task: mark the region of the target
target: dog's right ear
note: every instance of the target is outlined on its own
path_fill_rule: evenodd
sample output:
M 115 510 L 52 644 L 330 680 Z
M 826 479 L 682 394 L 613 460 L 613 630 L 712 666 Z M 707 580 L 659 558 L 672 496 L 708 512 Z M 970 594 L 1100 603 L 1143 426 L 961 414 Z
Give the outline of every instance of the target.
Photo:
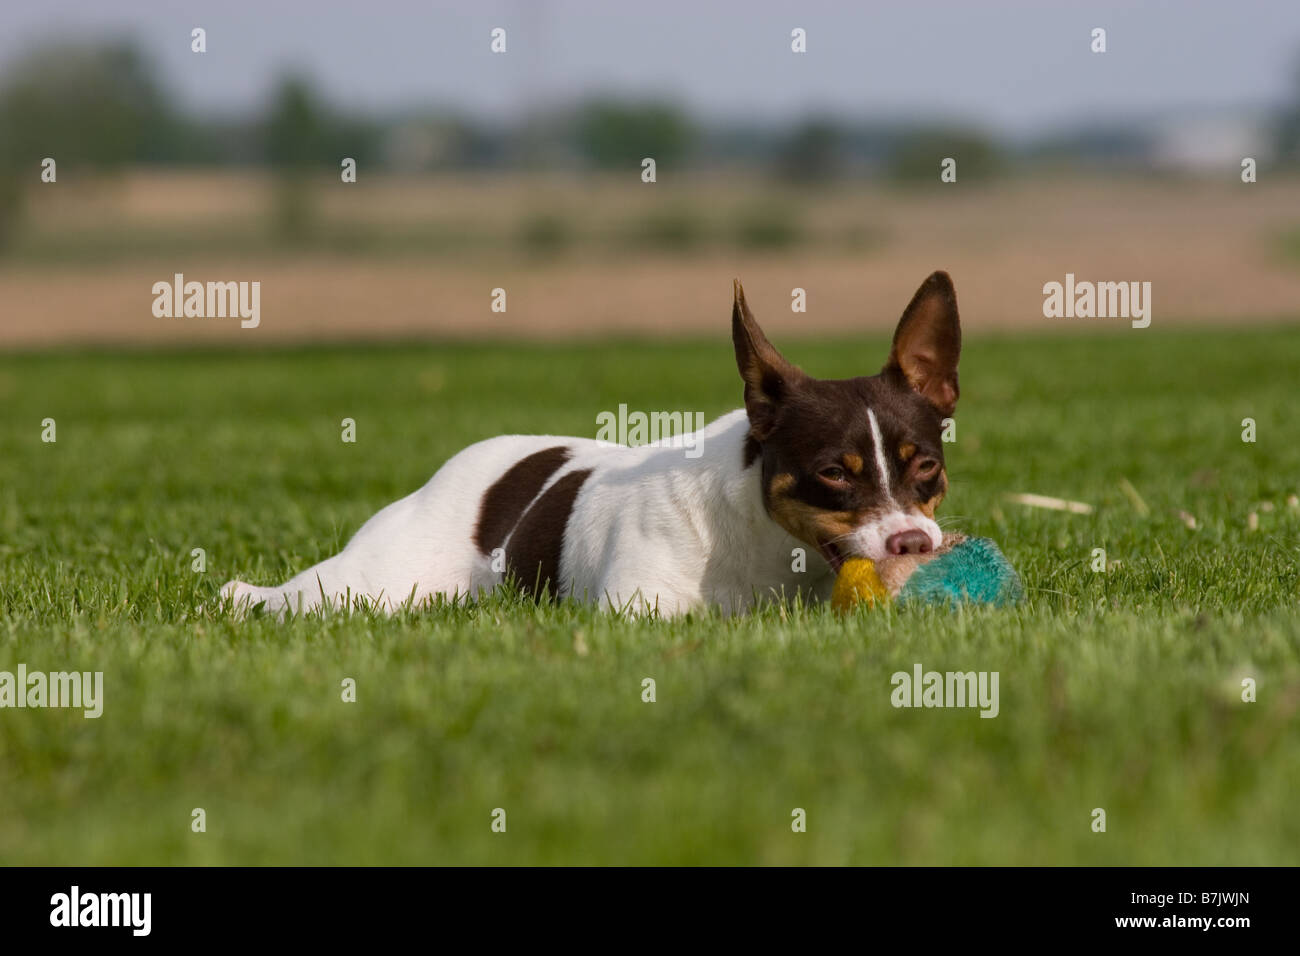
M 768 437 L 775 423 L 776 413 L 781 403 L 806 375 L 801 370 L 787 361 L 767 339 L 748 308 L 740 281 L 736 279 L 734 283 L 734 298 L 732 322 L 733 342 L 738 368 L 744 384 L 744 399 L 753 437 L 760 441 Z

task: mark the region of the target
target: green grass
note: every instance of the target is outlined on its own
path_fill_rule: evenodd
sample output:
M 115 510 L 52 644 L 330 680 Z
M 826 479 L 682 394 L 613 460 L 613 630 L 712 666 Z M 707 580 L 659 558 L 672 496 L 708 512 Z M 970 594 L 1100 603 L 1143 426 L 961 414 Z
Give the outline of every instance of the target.
M 728 341 L 576 347 L 426 346 L 234 353 L 37 354 L 0 357 L 0 670 L 103 670 L 106 708 L 98 721 L 64 710 L 0 710 L 0 863 L 1025 863 L 1300 864 L 1300 627 L 1296 621 L 1300 511 L 1285 502 L 1300 486 L 1294 369 L 1300 368 L 1300 330 L 1165 333 L 1155 328 L 1086 338 L 975 339 L 964 353 L 957 443 L 949 449 L 948 526 L 995 538 L 1022 572 L 1030 597 L 1014 611 L 881 611 L 844 619 L 817 608 L 771 608 L 751 618 L 627 622 L 568 605 L 537 607 L 506 595 L 475 608 L 237 622 L 201 609 L 228 577 L 274 584 L 338 549 L 372 512 L 423 483 L 446 457 L 474 439 L 516 430 L 592 435 L 602 408 L 729 410 L 740 396 Z M 999 671 L 1002 713 L 891 708 L 889 675 L 919 662 L 929 669 Z M 886 341 L 782 343 L 813 373 L 841 377 L 878 368 Z M 1002 497 L 1021 490 L 1092 502 L 1091 516 L 1023 509 Z M 1240 701 L 1241 677 L 1258 680 L 1258 702 Z M 357 420 L 358 443 L 339 441 L 342 418 Z M 1089 567 L 1098 546 L 1115 566 L 1103 575 Z M 1258 443 L 1241 442 L 1241 419 L 1257 420 Z M 57 419 L 57 444 L 39 441 L 45 417 Z M 790 832 L 794 807 L 807 810 L 808 833 Z M 1107 833 L 1090 831 L 1092 808 L 1108 811 Z M 191 571 L 191 548 L 207 549 L 207 572 Z M 641 702 L 642 678 L 657 680 L 657 703 Z M 340 701 L 343 678 L 357 680 L 357 703 Z M 207 811 L 207 833 L 190 832 L 194 807 Z M 495 807 L 508 811 L 506 834 L 489 829 Z

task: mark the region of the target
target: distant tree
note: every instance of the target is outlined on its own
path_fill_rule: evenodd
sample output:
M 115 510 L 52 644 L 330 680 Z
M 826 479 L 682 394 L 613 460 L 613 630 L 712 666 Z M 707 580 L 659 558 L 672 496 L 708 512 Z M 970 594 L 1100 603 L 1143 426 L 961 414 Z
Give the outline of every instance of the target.
M 1300 163 L 1300 56 L 1297 56 L 1293 71 L 1292 82 L 1288 101 L 1284 103 L 1277 117 L 1276 143 L 1278 160 L 1282 163 Z
M 174 116 L 149 64 L 130 44 L 90 45 L 62 44 L 37 48 L 18 60 L 0 81 L 0 147 L 7 162 L 36 163 L 45 156 L 56 156 L 61 167 L 85 164 L 101 168 L 115 168 L 131 162 L 168 156 L 175 146 L 167 140 L 174 131 Z
M 777 170 L 780 175 L 795 182 L 806 183 L 822 182 L 835 178 L 841 170 L 842 131 L 834 122 L 824 119 L 813 119 L 802 124 L 778 147 Z
M 38 46 L 17 60 L 0 79 L 0 179 L 0 248 L 12 240 L 22 216 L 25 183 L 36 183 L 42 158 L 55 157 L 61 173 L 83 167 L 110 172 L 132 162 L 167 157 L 175 148 L 176 120 L 147 60 L 130 44 L 58 44 Z
M 296 76 L 286 76 L 277 85 L 265 126 L 265 155 L 276 175 L 272 203 L 272 224 L 278 237 L 289 242 L 302 241 L 308 234 L 315 219 L 309 174 L 312 167 L 320 167 L 331 161 L 336 164 L 341 158 L 326 155 L 325 122 L 317 98 L 306 80 Z
M 575 129 L 576 145 L 583 156 L 595 165 L 606 168 L 622 168 L 637 164 L 645 157 L 653 157 L 660 166 L 682 160 L 694 143 L 695 133 L 685 114 L 674 106 L 656 102 L 631 103 L 609 100 L 591 101 L 579 109 Z
M 900 135 L 889 154 L 888 169 L 889 176 L 899 182 L 939 181 L 940 165 L 943 159 L 951 157 L 957 161 L 957 182 L 967 182 L 990 178 L 999 171 L 1003 163 L 1003 157 L 994 141 L 982 133 L 968 129 L 936 127 L 909 131 Z
M 265 151 L 268 162 L 276 169 L 301 169 L 313 165 L 318 166 L 325 165 L 330 158 L 323 154 L 326 137 L 326 122 L 317 97 L 306 80 L 297 76 L 287 76 L 280 80 L 274 93 L 265 128 Z
M 0 165 L 0 252 L 4 251 L 13 240 L 22 218 L 23 210 L 23 189 L 19 182 L 18 173 Z

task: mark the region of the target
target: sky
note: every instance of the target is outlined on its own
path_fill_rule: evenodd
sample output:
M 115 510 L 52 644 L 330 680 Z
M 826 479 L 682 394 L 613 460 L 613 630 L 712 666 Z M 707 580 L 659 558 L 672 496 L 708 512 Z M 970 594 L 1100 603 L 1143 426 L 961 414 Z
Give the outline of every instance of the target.
M 602 93 L 668 97 L 702 117 L 781 124 L 826 111 L 853 118 L 954 118 L 1013 135 L 1032 135 L 1084 121 L 1129 122 L 1171 112 L 1226 112 L 1265 108 L 1282 100 L 1300 66 L 1300 0 L 1131 0 L 1083 3 L 1060 0 L 980 0 L 903 3 L 742 0 L 483 0 L 455 3 L 432 0 L 219 0 L 6 0 L 0 6 L 0 69 L 35 41 L 131 36 L 159 64 L 167 87 L 181 102 L 202 110 L 233 112 L 261 106 L 281 72 L 305 71 L 332 101 L 367 112 L 448 105 L 487 121 L 512 119 L 542 106 Z M 790 32 L 797 27 L 807 32 L 807 53 L 791 53 Z M 190 52 L 190 30 L 207 30 L 207 53 Z M 490 52 L 491 30 L 505 28 L 507 53 Z M 1090 52 L 1094 27 L 1107 30 L 1107 53 Z

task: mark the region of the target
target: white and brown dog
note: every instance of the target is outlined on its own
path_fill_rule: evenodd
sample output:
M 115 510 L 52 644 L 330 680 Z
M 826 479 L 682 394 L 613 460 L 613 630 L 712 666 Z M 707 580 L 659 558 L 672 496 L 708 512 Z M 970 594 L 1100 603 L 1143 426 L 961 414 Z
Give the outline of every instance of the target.
M 565 596 L 640 613 L 674 614 L 710 604 L 738 613 L 765 599 L 828 595 L 835 571 L 846 556 L 882 557 L 938 549 L 942 537 L 933 513 L 948 487 L 940 431 L 957 404 L 960 329 L 954 289 L 947 273 L 936 272 L 921 285 L 898 324 L 889 358 L 879 375 L 842 380 L 815 380 L 790 363 L 770 344 L 748 309 L 739 282 L 736 286 L 731 331 L 746 404 L 690 436 L 639 447 L 614 446 L 592 439 L 508 435 L 479 442 L 453 456 L 422 489 L 386 507 L 364 524 L 343 551 L 274 588 L 230 581 L 221 594 L 238 608 L 261 605 L 271 612 L 308 610 L 363 599 L 390 610 L 411 601 L 475 597 L 511 579 L 536 598 Z M 812 548 L 821 558 L 798 561 L 799 548 Z

